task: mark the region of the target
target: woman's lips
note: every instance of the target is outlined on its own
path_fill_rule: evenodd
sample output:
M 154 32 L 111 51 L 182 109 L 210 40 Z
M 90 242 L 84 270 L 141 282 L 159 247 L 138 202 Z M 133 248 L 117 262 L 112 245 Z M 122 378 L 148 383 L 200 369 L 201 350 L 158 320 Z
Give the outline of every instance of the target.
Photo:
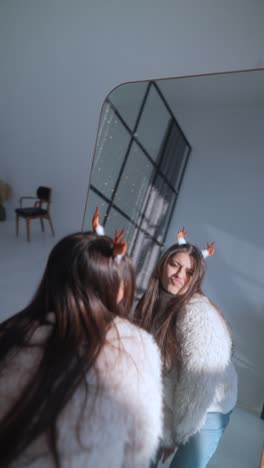
M 172 277 L 171 279 L 173 284 L 176 285 L 183 286 L 183 282 L 178 278 Z

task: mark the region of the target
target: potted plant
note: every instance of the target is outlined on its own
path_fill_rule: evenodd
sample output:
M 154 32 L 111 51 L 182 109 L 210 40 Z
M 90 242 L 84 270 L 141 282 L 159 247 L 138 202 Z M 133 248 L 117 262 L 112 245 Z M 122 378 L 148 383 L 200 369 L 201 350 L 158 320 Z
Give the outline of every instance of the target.
M 3 202 L 9 199 L 11 195 L 11 188 L 9 184 L 0 179 L 0 221 L 5 221 L 6 219 L 6 212 Z

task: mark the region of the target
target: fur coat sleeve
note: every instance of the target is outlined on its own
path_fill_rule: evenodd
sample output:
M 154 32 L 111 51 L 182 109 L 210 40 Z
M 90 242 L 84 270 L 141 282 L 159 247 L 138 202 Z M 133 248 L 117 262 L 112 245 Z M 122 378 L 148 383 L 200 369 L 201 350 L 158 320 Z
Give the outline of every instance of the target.
M 114 331 L 108 338 L 108 343 L 100 360 L 98 369 L 104 394 L 117 403 L 121 413 L 120 423 L 116 422 L 113 426 L 110 414 L 110 432 L 116 434 L 119 429 L 120 435 L 119 440 L 124 436 L 122 468 L 147 468 L 154 457 L 158 448 L 162 432 L 162 393 L 161 360 L 159 350 L 151 335 L 124 320 L 116 319 L 116 328 L 118 335 L 118 339 L 115 343 Z M 124 422 L 124 429 L 121 431 L 118 425 Z M 113 445 L 110 450 L 116 451 Z M 108 466 L 107 461 L 104 466 Z
M 230 363 L 231 353 L 231 339 L 227 326 L 222 318 L 206 297 L 196 295 L 179 318 L 177 325 L 177 336 L 181 343 L 182 355 L 182 369 L 178 372 L 174 369 L 164 377 L 165 397 L 165 429 L 162 445 L 167 446 L 184 443 L 201 428 L 205 421 L 207 410 L 213 402 L 216 392 L 217 386 Z

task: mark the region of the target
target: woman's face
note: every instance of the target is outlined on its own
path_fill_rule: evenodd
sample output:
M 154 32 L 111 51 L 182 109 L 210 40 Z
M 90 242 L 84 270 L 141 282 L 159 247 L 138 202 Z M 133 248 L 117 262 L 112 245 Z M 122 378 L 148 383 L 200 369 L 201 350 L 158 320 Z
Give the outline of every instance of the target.
M 174 295 L 182 295 L 188 290 L 194 270 L 195 264 L 194 258 L 188 254 L 184 252 L 180 252 L 171 256 L 165 265 L 164 265 L 161 277 L 161 282 L 164 289 L 168 292 Z

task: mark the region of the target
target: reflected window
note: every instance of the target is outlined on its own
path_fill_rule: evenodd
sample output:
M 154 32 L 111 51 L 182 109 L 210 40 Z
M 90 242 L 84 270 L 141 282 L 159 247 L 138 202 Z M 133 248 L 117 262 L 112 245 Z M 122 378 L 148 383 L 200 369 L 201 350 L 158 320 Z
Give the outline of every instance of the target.
M 149 276 L 160 254 L 166 236 L 171 215 L 176 202 L 190 153 L 191 147 L 180 126 L 155 81 L 125 84 L 115 89 L 106 100 L 103 109 L 97 140 L 85 217 L 85 226 L 90 226 L 94 207 L 99 205 L 101 222 L 106 228 L 108 234 L 113 236 L 116 228 L 120 229 L 125 228 L 129 248 L 128 252 L 132 257 L 136 266 L 138 283 L 138 297 L 142 294 Z

